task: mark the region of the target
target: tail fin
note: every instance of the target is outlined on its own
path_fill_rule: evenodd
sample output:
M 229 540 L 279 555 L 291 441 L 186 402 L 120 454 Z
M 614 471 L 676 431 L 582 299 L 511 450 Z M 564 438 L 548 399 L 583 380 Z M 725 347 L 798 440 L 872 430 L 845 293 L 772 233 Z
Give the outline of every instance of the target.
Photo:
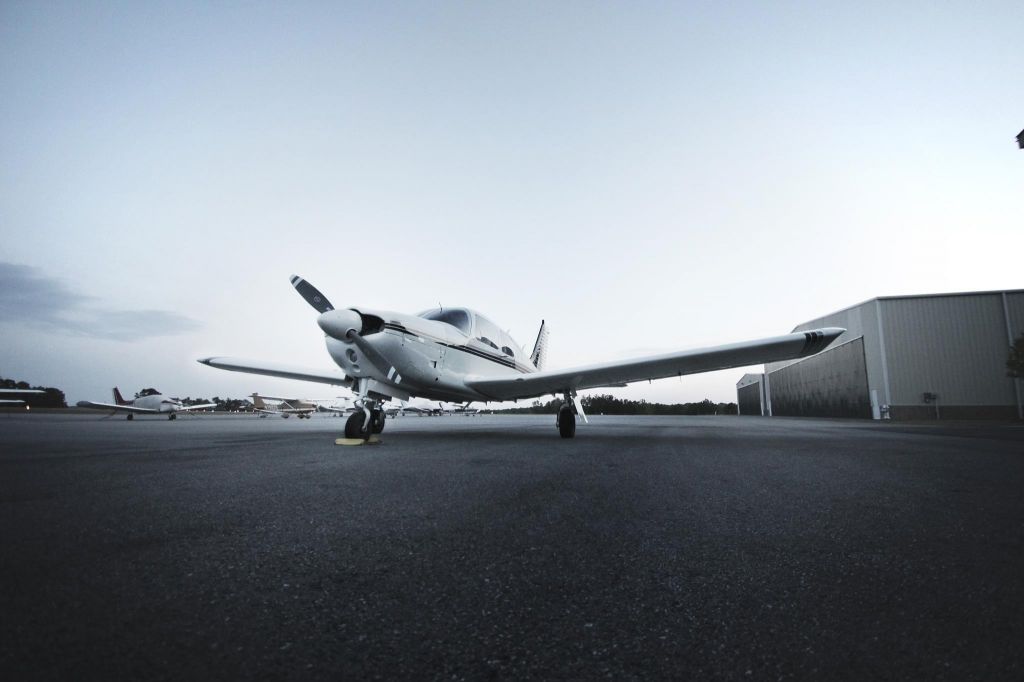
M 547 343 L 549 331 L 546 326 L 546 323 L 543 319 L 541 324 L 530 359 L 539 372 L 544 369 L 547 349 Z
M 266 406 L 262 398 L 257 394 L 259 393 L 255 393 L 251 395 L 255 409 L 265 409 Z
M 114 387 L 112 390 L 113 392 L 114 403 L 118 405 L 126 405 L 131 404 L 123 398 L 118 388 Z

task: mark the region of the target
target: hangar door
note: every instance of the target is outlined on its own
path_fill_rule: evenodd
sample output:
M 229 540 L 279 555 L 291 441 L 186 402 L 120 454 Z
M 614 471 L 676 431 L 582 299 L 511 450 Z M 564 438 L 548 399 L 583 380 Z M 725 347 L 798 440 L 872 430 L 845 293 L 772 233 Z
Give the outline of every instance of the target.
M 872 418 L 864 351 L 863 336 L 819 354 L 790 365 L 770 374 L 768 383 L 771 393 L 772 415 L 783 416 L 851 417 L 868 419 Z
M 738 395 L 738 410 L 740 415 L 751 415 L 762 416 L 761 393 L 761 382 L 755 383 L 740 387 L 737 391 Z

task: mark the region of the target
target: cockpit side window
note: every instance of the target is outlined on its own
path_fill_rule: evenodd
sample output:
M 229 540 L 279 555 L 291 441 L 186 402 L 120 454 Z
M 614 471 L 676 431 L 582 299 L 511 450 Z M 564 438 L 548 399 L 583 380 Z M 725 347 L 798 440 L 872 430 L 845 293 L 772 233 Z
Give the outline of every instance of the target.
M 488 345 L 496 351 L 499 351 L 499 342 L 503 342 L 503 335 L 496 325 L 486 318 L 479 314 L 475 314 L 475 332 L 477 339 Z
M 501 349 L 502 352 L 507 355 L 514 358 L 516 356 L 515 355 L 511 348 L 507 346 L 503 346 Z
M 467 336 L 470 334 L 471 326 L 471 321 L 468 312 L 463 309 L 454 308 L 450 309 L 435 309 L 419 314 L 422 318 L 446 323 L 454 327 Z

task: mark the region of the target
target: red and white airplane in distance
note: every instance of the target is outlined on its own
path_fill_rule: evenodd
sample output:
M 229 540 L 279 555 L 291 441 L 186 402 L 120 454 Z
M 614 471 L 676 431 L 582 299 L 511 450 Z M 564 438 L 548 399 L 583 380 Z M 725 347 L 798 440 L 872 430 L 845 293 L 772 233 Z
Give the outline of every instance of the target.
M 81 401 L 77 402 L 78 407 L 103 410 L 108 410 L 127 413 L 127 420 L 133 420 L 135 414 L 167 414 L 170 420 L 176 419 L 176 414 L 180 412 L 186 412 L 211 408 L 217 405 L 212 403 L 185 406 L 178 398 L 169 398 L 157 392 L 141 396 L 132 400 L 127 400 L 122 397 L 118 388 L 113 387 L 113 403 L 107 403 L 88 401 Z
M 412 314 L 356 307 L 337 310 L 315 286 L 295 275 L 290 283 L 318 313 L 317 323 L 325 335 L 327 351 L 339 369 L 329 371 L 222 357 L 201 358 L 199 362 L 215 368 L 350 387 L 361 409 L 350 416 L 345 427 L 345 437 L 366 439 L 383 429 L 385 418 L 384 403 L 390 400 L 408 401 L 412 396 L 457 403 L 506 401 L 562 394 L 565 399 L 555 422 L 563 439 L 575 435 L 577 414 L 586 421 L 577 391 L 805 357 L 821 352 L 846 330 L 839 328 L 826 328 L 725 345 L 562 369 L 546 369 L 545 364 L 548 330 L 543 321 L 532 351 L 529 355 L 492 321 L 468 308 L 438 308 Z

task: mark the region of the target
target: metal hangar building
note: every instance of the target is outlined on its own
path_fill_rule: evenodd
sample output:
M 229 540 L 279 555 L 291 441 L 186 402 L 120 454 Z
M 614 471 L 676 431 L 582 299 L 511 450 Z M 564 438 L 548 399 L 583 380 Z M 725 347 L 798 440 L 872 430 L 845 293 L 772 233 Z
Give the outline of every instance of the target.
M 1006 363 L 1013 340 L 1024 333 L 1024 290 L 1015 290 L 875 298 L 799 325 L 792 331 L 804 331 L 824 326 L 844 327 L 848 330 L 821 353 L 805 359 L 766 364 L 762 374 L 746 374 L 737 384 L 739 412 L 744 415 L 846 417 L 901 420 L 924 419 L 1024 419 L 1024 382 L 1007 377 Z

